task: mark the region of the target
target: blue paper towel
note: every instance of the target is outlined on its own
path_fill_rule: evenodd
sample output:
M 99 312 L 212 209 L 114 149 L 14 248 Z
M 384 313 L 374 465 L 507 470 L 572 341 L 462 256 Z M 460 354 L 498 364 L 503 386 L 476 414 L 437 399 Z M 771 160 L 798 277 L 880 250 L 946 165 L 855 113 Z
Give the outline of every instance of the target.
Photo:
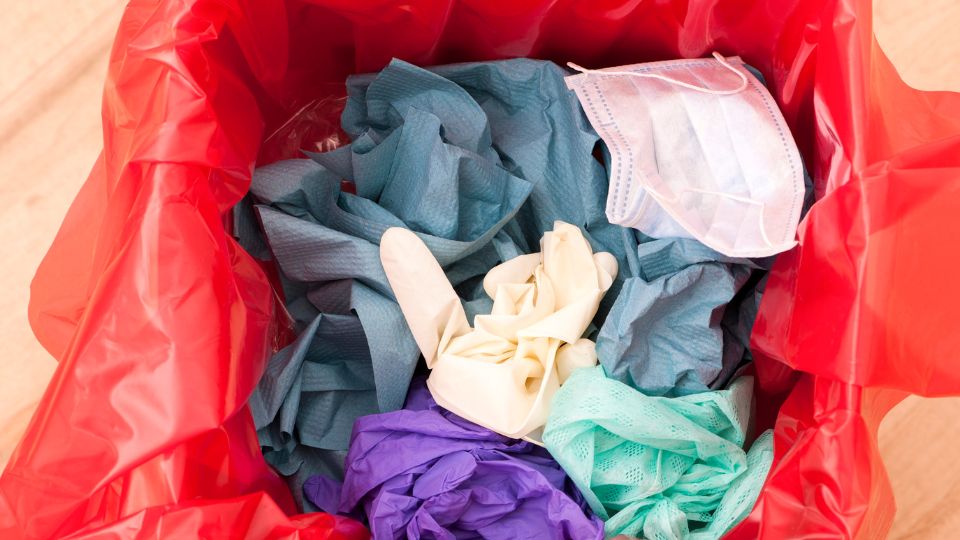
M 490 268 L 517 255 L 539 251 L 539 240 L 557 219 L 580 226 L 595 251 L 611 252 L 621 268 L 586 337 L 597 339 L 601 360 L 610 375 L 647 392 L 674 395 L 721 386 L 744 357 L 751 316 L 744 320 L 739 308 L 755 302 L 749 261 L 726 259 L 691 240 L 651 240 L 630 229 L 609 224 L 604 213 L 608 183 L 603 164 L 593 156 L 599 141 L 562 78 L 568 73 L 551 62 L 517 59 L 423 69 L 395 59 L 380 73 L 350 77 L 342 125 L 354 142 L 331 152 L 272 164 L 255 170 L 252 187 L 256 216 L 248 210 L 239 214 L 241 242 L 263 257 L 268 255 L 262 241 L 253 237 L 252 221 L 259 217 L 271 255 L 280 267 L 288 308 L 303 332 L 299 341 L 277 354 L 251 403 L 267 461 L 298 483 L 311 473 L 339 474 L 352 418 L 367 412 L 387 412 L 401 408 L 420 353 L 395 302 L 379 261 L 379 238 L 388 227 L 407 227 L 420 235 L 463 300 L 469 318 L 491 309 L 480 282 Z M 326 383 L 303 393 L 308 372 L 323 372 Z M 346 391 L 356 373 L 368 373 L 368 388 Z M 337 354 L 329 347 L 300 342 L 336 340 Z M 356 195 L 341 191 L 342 179 L 354 183 Z
M 271 360 L 271 369 L 287 375 L 265 378 L 252 402 L 266 458 L 284 474 L 302 478 L 302 469 L 319 461 L 327 473 L 337 475 L 335 452 L 345 449 L 352 418 L 367 412 L 387 412 L 401 408 L 420 353 L 394 300 L 379 261 L 379 238 L 388 227 L 400 226 L 416 231 L 442 266 L 463 300 L 469 316 L 490 311 L 490 300 L 483 294 L 481 279 L 490 268 L 517 255 L 539 251 L 539 240 L 558 218 L 579 225 L 597 249 L 619 253 L 622 266 L 637 243 L 629 231 L 607 223 L 603 212 L 606 180 L 602 165 L 590 155 L 598 140 L 562 79 L 566 72 L 552 63 L 522 59 L 441 67 L 429 71 L 395 60 L 379 74 L 350 77 L 343 126 L 354 142 L 331 152 L 276 163 L 256 169 L 251 189 L 270 252 L 282 271 L 288 307 L 303 331 L 301 341 L 328 339 L 322 330 L 340 323 L 337 358 L 314 354 L 315 345 L 294 344 Z M 342 375 L 344 388 L 355 382 L 346 373 L 370 373 L 370 388 L 345 394 L 334 381 Z M 319 369 L 333 382 L 311 390 L 308 403 L 302 382 L 308 370 Z M 354 183 L 357 195 L 341 191 L 342 179 Z M 250 239 L 243 243 L 263 252 L 261 244 Z M 250 215 L 245 215 L 242 231 L 249 231 Z

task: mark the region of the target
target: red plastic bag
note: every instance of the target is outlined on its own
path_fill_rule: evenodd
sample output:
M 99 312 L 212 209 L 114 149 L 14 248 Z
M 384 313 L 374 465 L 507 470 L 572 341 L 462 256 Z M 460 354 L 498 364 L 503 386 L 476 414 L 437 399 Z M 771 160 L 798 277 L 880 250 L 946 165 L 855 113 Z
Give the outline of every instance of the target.
M 105 150 L 72 207 L 33 284 L 30 315 L 37 337 L 61 362 L 35 416 L 0 480 L 0 537 L 134 538 L 138 537 L 361 538 L 367 535 L 355 522 L 322 514 L 287 517 L 294 509 L 288 492 L 263 462 L 245 403 L 270 353 L 288 338 L 284 312 L 261 267 L 235 244 L 225 226 L 231 208 L 247 190 L 254 163 L 292 156 L 296 149 L 335 137 L 336 110 L 315 106 L 340 96 L 346 74 L 380 69 L 393 55 L 420 65 L 521 56 L 576 62 L 591 67 L 705 55 L 713 50 L 740 56 L 763 72 L 792 129 L 816 184 L 817 202 L 800 227 L 800 247 L 777 259 L 753 336 L 763 424 L 776 424 L 776 461 L 752 515 L 729 535 L 734 538 L 877 537 L 889 528 L 894 504 L 875 442 L 879 419 L 907 392 L 940 395 L 960 393 L 960 370 L 950 370 L 960 350 L 955 314 L 960 282 L 953 279 L 960 257 L 953 248 L 960 226 L 960 94 L 917 92 L 903 84 L 872 38 L 870 3 L 856 0 L 760 0 L 666 1 L 614 0 L 193 0 L 153 2 L 134 0 L 127 9 L 115 41 L 103 102 Z M 306 110 L 322 123 L 304 122 L 295 113 Z

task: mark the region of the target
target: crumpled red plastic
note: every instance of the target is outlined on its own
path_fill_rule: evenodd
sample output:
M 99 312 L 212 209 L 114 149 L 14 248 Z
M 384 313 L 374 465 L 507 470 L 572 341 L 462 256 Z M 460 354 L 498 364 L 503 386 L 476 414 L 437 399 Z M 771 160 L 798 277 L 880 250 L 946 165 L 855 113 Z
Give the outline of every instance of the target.
M 361 538 L 367 535 L 355 522 L 322 514 L 287 517 L 294 509 L 288 492 L 263 462 L 245 403 L 270 353 L 289 338 L 288 320 L 265 272 L 229 235 L 230 209 L 247 191 L 253 165 L 293 155 L 298 149 L 337 140 L 336 104 L 346 74 L 380 69 L 394 56 L 422 65 L 526 55 L 595 67 L 720 53 L 739 56 L 763 72 L 784 112 L 815 181 L 818 201 L 799 228 L 800 246 L 776 260 L 753 336 L 762 424 L 776 426 L 776 461 L 754 511 L 730 538 L 879 538 L 891 525 L 893 501 L 875 441 L 879 420 L 907 392 L 935 395 L 960 394 L 960 334 L 955 330 L 959 256 L 953 248 L 960 228 L 960 94 L 911 90 L 899 78 L 871 35 L 871 5 L 865 0 L 461 0 L 187 0 L 168 2 L 133 0 L 127 8 L 114 44 L 103 100 L 104 150 L 67 216 L 33 283 L 29 317 L 40 342 L 61 362 L 27 431 L 0 479 L 0 536 L 7 538 L 155 538 L 160 537 Z

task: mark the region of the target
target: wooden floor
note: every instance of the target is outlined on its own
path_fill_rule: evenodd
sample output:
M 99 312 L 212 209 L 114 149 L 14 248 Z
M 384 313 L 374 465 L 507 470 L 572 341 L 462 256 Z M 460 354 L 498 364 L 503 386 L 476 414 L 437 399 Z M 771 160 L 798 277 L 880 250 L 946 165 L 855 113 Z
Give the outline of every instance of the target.
M 52 359 L 37 344 L 27 324 L 25 315 L 30 278 L 54 235 L 67 208 L 94 161 L 101 145 L 99 102 L 109 48 L 122 8 L 119 2 L 103 0 L 71 2 L 64 0 L 0 0 L 0 137 L 0 241 L 5 244 L 0 263 L 0 445 L 0 464 L 6 461 L 55 367 Z M 960 399 L 930 399 L 910 398 L 891 413 L 881 428 L 881 444 L 900 508 L 890 538 L 960 538 L 960 471 L 957 449 L 960 445 Z M 875 15 L 878 39 L 910 84 L 923 89 L 960 89 L 960 0 L 878 0 Z

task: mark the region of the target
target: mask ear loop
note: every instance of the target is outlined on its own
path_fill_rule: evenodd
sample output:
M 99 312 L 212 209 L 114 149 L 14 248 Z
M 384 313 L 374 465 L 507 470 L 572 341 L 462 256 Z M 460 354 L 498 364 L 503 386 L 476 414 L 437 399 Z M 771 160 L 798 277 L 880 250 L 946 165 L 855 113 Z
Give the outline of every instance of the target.
M 738 76 L 742 82 L 736 89 L 717 90 L 692 84 L 656 73 L 625 71 L 597 70 L 585 68 L 572 62 L 568 62 L 567 66 L 574 70 L 584 74 L 617 75 L 657 79 L 699 92 L 716 95 L 730 95 L 738 93 L 746 89 L 749 83 L 746 75 L 728 62 L 724 57 L 717 52 L 713 52 L 712 55 L 720 64 Z
M 765 202 L 722 192 L 707 190 L 696 188 L 686 188 L 681 191 L 684 193 L 698 193 L 715 196 L 732 200 L 743 203 L 760 207 L 760 214 L 759 227 L 762 239 L 768 247 L 774 248 L 777 247 L 768 237 L 763 219 L 763 215 L 765 208 Z M 645 183 L 643 187 L 660 202 L 678 203 L 680 196 L 667 197 L 657 191 Z

